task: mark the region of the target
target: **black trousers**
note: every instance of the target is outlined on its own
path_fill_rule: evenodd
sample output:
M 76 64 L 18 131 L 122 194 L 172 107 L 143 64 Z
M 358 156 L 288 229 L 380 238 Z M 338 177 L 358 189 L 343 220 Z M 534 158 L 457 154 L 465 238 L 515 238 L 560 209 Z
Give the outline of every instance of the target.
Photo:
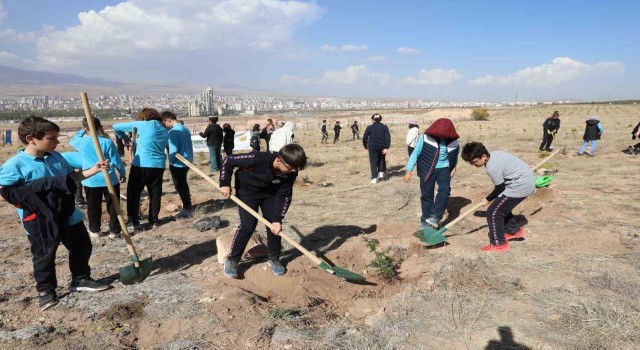
M 153 223 L 157 222 L 160 210 L 162 190 L 162 184 L 164 168 L 151 168 L 132 166 L 129 175 L 129 179 L 127 189 L 127 212 L 129 219 L 136 223 L 140 223 L 140 195 L 146 186 L 150 201 L 148 219 L 149 223 Z
M 92 252 L 92 244 L 85 226 L 83 222 L 71 226 L 67 231 L 63 230 L 60 234 L 60 242 L 69 250 L 69 267 L 74 281 L 85 278 L 90 277 L 90 268 L 88 263 Z M 36 234 L 32 233 L 28 238 L 31 244 L 31 248 L 34 276 L 36 283 L 36 291 L 41 292 L 51 290 L 55 290 L 57 283 L 55 264 L 56 252 L 59 244 L 51 244 L 45 246 Z
M 489 239 L 491 244 L 496 245 L 500 245 L 505 243 L 505 232 L 512 234 L 516 233 L 520 228 L 515 219 L 511 211 L 527 197 L 516 198 L 501 196 L 493 200 L 487 211 L 487 221 L 489 229 Z
M 108 187 L 85 187 L 85 190 L 87 198 L 87 214 L 89 222 L 89 231 L 98 233 L 100 232 L 102 209 L 102 200 L 104 198 L 110 218 L 109 223 L 109 228 L 110 232 L 117 233 L 121 232 L 116 209 L 108 190 Z M 119 205 L 120 188 L 120 184 L 115 184 L 114 187 L 116 198 L 118 198 L 118 203 L 115 205 Z
M 332 142 L 337 143 L 335 142 L 339 141 L 340 133 L 338 132 L 334 134 L 334 141 Z
M 85 201 L 85 199 L 83 195 L 83 187 L 80 180 L 74 180 L 75 183 L 77 187 L 76 189 L 75 196 L 75 203 L 78 204 L 79 204 Z
M 385 156 L 387 155 L 382 154 L 382 149 L 378 150 L 368 149 L 371 171 L 371 179 L 377 178 L 379 172 L 386 172 L 386 161 Z
M 353 133 L 352 131 L 353 135 L 353 140 L 360 139 L 359 134 L 359 133 L 354 131 Z
M 328 134 L 322 133 L 322 138 L 321 143 L 325 143 L 328 142 Z
M 188 167 L 178 167 L 170 166 L 170 171 L 172 178 L 173 183 L 175 188 L 179 195 L 183 205 L 183 209 L 188 210 L 192 210 L 192 205 L 191 200 L 190 191 L 187 180 L 187 176 L 189 169 Z
M 239 207 L 240 224 L 234 236 L 231 246 L 230 252 L 227 258 L 234 261 L 239 261 L 243 254 L 247 244 L 257 225 L 258 220 L 248 212 L 241 207 Z M 240 199 L 251 208 L 256 211 L 260 208 L 263 216 L 270 222 L 273 222 L 277 219 L 272 217 L 275 203 L 275 197 L 271 195 L 259 194 L 245 195 L 247 194 L 236 194 Z M 279 259 L 282 250 L 281 237 L 273 234 L 269 228 L 266 228 L 267 232 L 268 257 L 270 260 Z
M 552 143 L 554 139 L 554 136 L 545 131 L 543 135 L 543 140 L 541 144 L 540 145 L 539 150 L 546 150 L 550 148 Z

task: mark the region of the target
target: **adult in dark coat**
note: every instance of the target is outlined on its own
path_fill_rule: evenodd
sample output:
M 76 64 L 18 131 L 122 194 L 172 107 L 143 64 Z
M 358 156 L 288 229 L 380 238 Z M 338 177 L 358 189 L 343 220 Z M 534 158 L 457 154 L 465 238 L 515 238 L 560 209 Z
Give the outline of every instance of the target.
M 376 183 L 380 180 L 384 180 L 386 169 L 386 162 L 385 158 L 390 146 L 391 140 L 389 128 L 385 125 L 381 123 L 382 117 L 381 115 L 376 113 L 372 117 L 373 123 L 366 128 L 362 138 L 364 148 L 368 150 L 371 170 L 371 183 Z
M 210 117 L 208 122 L 209 124 L 205 130 L 199 134 L 202 138 L 206 138 L 207 145 L 209 149 L 210 155 L 210 168 L 212 172 L 218 171 L 221 167 L 222 164 L 221 149 L 223 142 L 223 131 L 221 127 L 217 124 L 218 120 L 218 117 Z
M 543 124 L 543 139 L 541 145 L 540 143 L 539 151 L 552 151 L 553 149 L 551 145 L 560 127 L 559 111 L 554 111 L 551 117 L 547 118 Z

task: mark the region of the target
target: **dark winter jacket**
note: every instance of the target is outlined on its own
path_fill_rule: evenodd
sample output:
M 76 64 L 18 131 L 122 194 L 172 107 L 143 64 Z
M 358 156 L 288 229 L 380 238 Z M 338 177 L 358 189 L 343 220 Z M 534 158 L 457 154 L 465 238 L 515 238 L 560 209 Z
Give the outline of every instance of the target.
M 364 149 L 379 150 L 388 149 L 390 146 L 391 140 L 389 128 L 385 125 L 378 121 L 374 121 L 373 123 L 366 128 L 362 138 L 363 142 Z
M 359 133 L 359 128 L 358 124 L 355 123 L 351 125 L 352 132 L 355 133 Z
M 328 125 L 324 124 L 321 127 L 321 133 L 326 135 L 328 134 L 327 130 L 327 126 Z
M 273 167 L 273 162 L 277 158 L 277 154 L 262 152 L 254 152 L 243 154 L 234 154 L 227 156 L 223 162 L 220 178 L 220 186 L 230 186 L 233 169 L 238 168 L 235 172 L 235 188 L 238 195 L 255 195 L 275 198 L 274 211 L 272 217 L 282 220 L 287 212 L 292 196 L 293 185 L 296 180 L 298 173 L 296 172 L 286 174 L 276 173 Z
M 207 139 L 207 145 L 212 146 L 221 147 L 223 140 L 223 131 L 221 127 L 217 124 L 209 124 L 205 130 L 199 134 L 200 136 Z
M 550 117 L 548 118 L 547 118 L 543 124 L 543 127 L 545 134 L 547 131 L 556 132 L 559 130 L 560 126 L 560 119 L 555 119 Z
M 598 140 L 601 138 L 601 133 L 600 129 L 597 125 L 601 122 L 599 120 L 591 119 L 586 121 L 586 125 L 585 130 L 583 137 L 583 140 L 587 141 Z
M 225 152 L 228 152 L 233 150 L 234 146 L 234 139 L 235 131 L 231 129 L 229 129 L 224 133 L 223 142 L 223 148 Z
M 336 134 L 340 134 L 341 128 L 342 127 L 338 124 L 335 124 L 333 130 L 334 128 L 334 133 Z
M 422 138 L 423 142 L 421 153 L 418 156 L 417 163 L 418 167 L 417 171 L 420 178 L 426 181 L 429 179 L 437 165 L 440 154 L 440 147 L 439 147 L 441 139 L 424 134 Z M 447 156 L 449 163 L 449 171 L 452 171 L 457 165 L 459 150 L 459 140 L 444 139 L 447 146 Z
M 0 195 L 9 203 L 23 210 L 22 222 L 25 229 L 30 236 L 41 241 L 43 248 L 60 243 L 60 233 L 68 229 L 68 219 L 75 210 L 75 196 L 76 186 L 75 182 L 68 174 L 66 176 L 45 177 L 33 181 L 25 185 L 7 186 L 0 188 Z

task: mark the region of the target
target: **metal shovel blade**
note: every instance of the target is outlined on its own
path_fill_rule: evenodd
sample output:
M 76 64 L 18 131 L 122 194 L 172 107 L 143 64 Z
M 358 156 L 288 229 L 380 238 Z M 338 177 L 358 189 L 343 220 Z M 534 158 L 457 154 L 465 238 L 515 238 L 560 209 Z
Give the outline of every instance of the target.
M 144 281 L 150 274 L 153 268 L 153 263 L 152 258 L 148 258 L 140 261 L 140 267 L 137 267 L 133 264 L 120 268 L 120 280 L 124 285 L 129 285 Z
M 338 277 L 342 278 L 349 281 L 364 281 L 367 279 L 363 276 L 339 267 L 335 266 L 331 266 L 324 261 L 317 266 L 333 274 Z
M 438 245 L 446 241 L 446 237 L 443 236 L 443 233 L 448 229 L 445 227 L 437 230 L 432 227 L 426 227 L 417 231 L 414 235 L 424 243 L 428 246 Z

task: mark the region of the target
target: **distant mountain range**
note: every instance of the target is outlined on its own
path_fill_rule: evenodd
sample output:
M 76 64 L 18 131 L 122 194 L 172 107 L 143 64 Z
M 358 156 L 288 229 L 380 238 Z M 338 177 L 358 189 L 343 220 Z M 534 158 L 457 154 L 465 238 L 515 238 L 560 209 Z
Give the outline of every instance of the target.
M 169 84 L 147 83 L 125 83 L 99 78 L 89 78 L 71 74 L 19 69 L 0 65 L 0 98 L 8 98 L 41 95 L 65 97 L 76 97 L 79 91 L 89 91 L 100 94 L 111 95 L 124 93 L 138 95 L 187 94 L 194 94 L 202 92 L 207 86 L 203 84 Z M 214 86 L 215 90 L 220 93 L 256 93 L 262 94 L 266 92 L 231 83 Z
M 65 85 L 70 84 L 93 85 L 113 87 L 121 86 L 124 84 L 120 83 L 98 78 L 88 78 L 70 74 L 60 73 L 56 73 L 41 71 L 35 71 L 19 69 L 0 65 L 0 84 L 14 84 L 37 85 Z

